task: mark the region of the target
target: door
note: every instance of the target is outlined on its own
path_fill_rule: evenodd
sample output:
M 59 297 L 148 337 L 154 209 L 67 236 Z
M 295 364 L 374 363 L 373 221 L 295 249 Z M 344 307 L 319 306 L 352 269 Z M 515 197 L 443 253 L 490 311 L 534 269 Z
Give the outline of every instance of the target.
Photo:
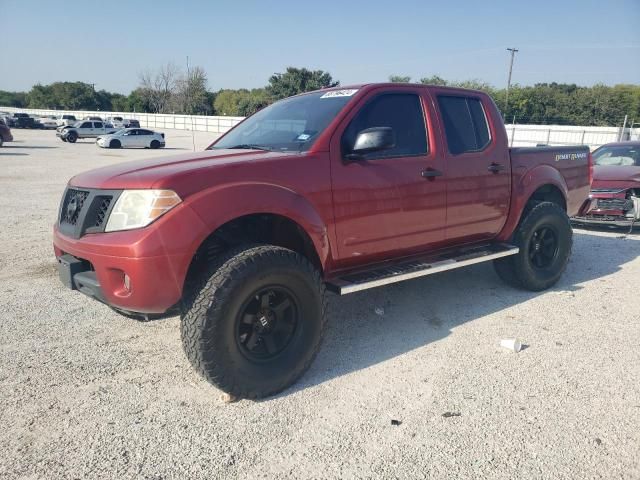
M 504 225 L 508 214 L 511 192 L 511 170 L 509 154 L 505 144 L 498 141 L 497 131 L 493 126 L 498 125 L 497 111 L 486 98 L 479 96 L 465 96 L 445 94 L 436 94 L 441 121 L 444 128 L 444 139 L 447 149 L 445 153 L 447 177 L 447 216 L 446 238 L 461 243 L 480 241 L 491 238 L 498 234 Z
M 150 147 L 150 144 L 154 133 L 148 130 L 140 129 L 141 130 L 137 130 L 137 132 L 138 146 L 148 148 L 146 147 Z
M 94 121 L 93 126 L 93 136 L 97 136 L 105 134 L 105 130 L 103 122 L 100 122 Z
M 337 129 L 331 141 L 331 170 L 335 224 L 340 267 L 347 267 L 351 264 L 384 259 L 386 254 L 391 252 L 395 255 L 415 253 L 435 246 L 444 239 L 445 217 L 445 185 L 442 173 L 442 159 L 436 150 L 433 132 L 429 128 L 431 115 L 426 90 L 412 87 L 398 87 L 397 91 L 373 91 L 363 98 Z M 355 161 L 346 158 L 359 132 L 371 127 L 391 127 L 395 135 L 395 146 L 387 150 L 365 154 Z
M 130 147 L 138 147 L 139 145 L 138 130 L 132 129 L 125 132 L 122 137 L 122 142 L 123 146 Z
M 93 135 L 93 126 L 92 122 L 88 121 L 84 121 L 80 126 L 76 131 L 77 131 L 79 137 L 82 138 L 89 137 Z

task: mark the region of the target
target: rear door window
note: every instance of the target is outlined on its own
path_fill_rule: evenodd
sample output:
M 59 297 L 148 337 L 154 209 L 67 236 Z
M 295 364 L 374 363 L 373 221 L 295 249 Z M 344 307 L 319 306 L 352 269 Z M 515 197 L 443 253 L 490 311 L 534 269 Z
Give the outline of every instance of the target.
M 351 121 L 343 134 L 342 141 L 342 150 L 344 154 L 348 154 L 355 143 L 358 133 L 366 129 L 376 127 L 391 127 L 395 133 L 396 141 L 395 147 L 378 152 L 369 153 L 364 155 L 367 159 L 425 155 L 427 151 L 427 139 L 423 111 L 419 96 L 415 94 L 397 93 L 391 93 L 378 96 L 365 105 Z
M 94 128 L 103 128 L 103 123 L 99 122 L 94 122 Z
M 457 96 L 438 96 L 438 103 L 445 129 L 449 153 L 454 155 L 482 150 L 488 146 L 491 140 L 486 116 L 481 101 L 477 98 Z
M 85 122 L 81 124 L 80 128 L 92 128 L 92 123 L 90 122 Z

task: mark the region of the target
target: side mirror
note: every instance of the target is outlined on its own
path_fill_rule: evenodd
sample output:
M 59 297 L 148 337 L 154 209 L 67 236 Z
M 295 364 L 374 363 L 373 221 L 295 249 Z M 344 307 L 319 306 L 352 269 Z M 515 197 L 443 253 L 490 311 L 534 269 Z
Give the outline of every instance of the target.
M 346 157 L 351 160 L 357 160 L 364 154 L 394 148 L 396 142 L 395 133 L 391 127 L 372 127 L 359 132 L 357 136 L 353 147 L 350 152 Z

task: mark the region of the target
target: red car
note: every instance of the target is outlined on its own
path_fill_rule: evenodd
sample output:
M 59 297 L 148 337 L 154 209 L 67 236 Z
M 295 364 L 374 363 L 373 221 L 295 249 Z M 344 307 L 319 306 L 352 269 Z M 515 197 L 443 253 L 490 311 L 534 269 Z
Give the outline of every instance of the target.
M 482 262 L 494 261 L 497 274 L 509 284 L 538 292 L 555 284 L 567 266 L 573 240 L 569 218 L 586 208 L 591 180 L 591 156 L 587 147 L 510 148 L 501 116 L 490 96 L 478 91 L 407 84 L 372 84 L 321 90 L 281 100 L 246 119 L 203 151 L 108 166 L 72 177 L 63 196 L 52 240 L 62 283 L 126 313 L 161 314 L 173 308 L 181 313 L 182 343 L 189 361 L 206 379 L 236 397 L 261 397 L 276 393 L 294 382 L 309 366 L 317 352 L 326 326 L 325 288 L 342 295 Z
M 3 122 L 5 121 L 0 120 L 0 146 L 1 148 L 4 142 L 9 142 L 13 141 L 13 136 L 12 136 L 10 128 Z
M 628 141 L 603 145 L 593 152 L 594 166 L 594 178 L 590 196 L 592 201 L 589 211 L 583 216 L 576 217 L 572 220 L 578 223 L 592 225 L 603 225 L 633 228 L 634 224 L 640 225 L 640 141 Z

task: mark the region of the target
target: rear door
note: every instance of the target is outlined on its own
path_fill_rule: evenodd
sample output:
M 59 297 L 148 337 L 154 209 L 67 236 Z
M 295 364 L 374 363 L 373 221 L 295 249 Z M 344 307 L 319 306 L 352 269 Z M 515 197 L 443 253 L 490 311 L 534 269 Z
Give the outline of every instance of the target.
M 331 141 L 332 186 L 338 253 L 341 265 L 347 267 L 355 263 L 383 260 L 388 252 L 410 254 L 436 245 L 444 240 L 445 214 L 445 184 L 442 176 L 423 177 L 423 172 L 431 171 L 442 173 L 442 158 L 436 150 L 435 136 L 431 126 L 432 113 L 428 93 L 423 87 L 399 87 L 389 90 L 373 90 L 359 102 L 336 130 Z M 372 127 L 391 127 L 396 134 L 396 144 L 392 149 L 366 154 L 358 161 L 348 161 L 345 157 L 359 132 Z
M 94 121 L 93 126 L 93 135 L 96 136 L 101 135 L 105 133 L 104 122 Z
M 455 94 L 445 91 L 441 91 L 435 95 L 443 130 L 443 139 L 446 146 L 445 156 L 447 177 L 446 239 L 462 243 L 473 242 L 492 238 L 500 232 L 506 221 L 508 213 L 511 193 L 511 168 L 508 150 L 500 141 L 496 126 L 501 126 L 501 119 L 492 117 L 498 113 L 486 97 L 473 94 Z
M 153 132 L 144 129 L 140 129 L 137 131 L 138 145 L 141 147 L 149 147 L 153 136 Z

